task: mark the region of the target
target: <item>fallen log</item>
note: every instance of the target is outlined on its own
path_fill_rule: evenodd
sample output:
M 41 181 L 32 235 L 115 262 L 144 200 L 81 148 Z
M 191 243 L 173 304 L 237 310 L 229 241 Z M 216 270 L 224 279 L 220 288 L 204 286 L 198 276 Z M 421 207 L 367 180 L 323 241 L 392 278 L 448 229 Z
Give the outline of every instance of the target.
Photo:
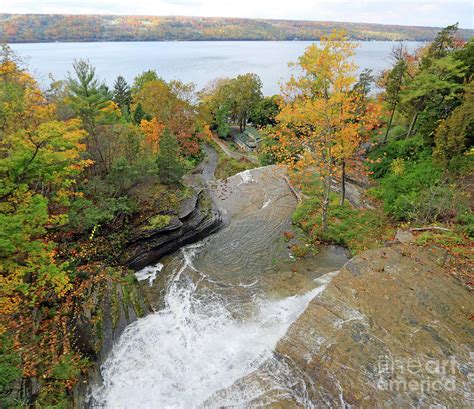
M 285 174 L 283 177 L 291 191 L 297 199 L 300 202 L 304 201 L 303 200 L 301 196 L 293 186 L 291 183 L 289 179 Z
M 434 226 L 429 226 L 429 227 L 411 228 L 408 230 L 413 231 L 425 231 L 434 230 L 447 231 L 451 231 L 450 229 L 442 227 Z

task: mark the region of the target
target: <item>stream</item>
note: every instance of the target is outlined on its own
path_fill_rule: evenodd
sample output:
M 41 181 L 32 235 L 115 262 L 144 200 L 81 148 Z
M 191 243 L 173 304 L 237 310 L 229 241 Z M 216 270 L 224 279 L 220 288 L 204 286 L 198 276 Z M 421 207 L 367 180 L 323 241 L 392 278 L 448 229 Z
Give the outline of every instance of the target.
M 165 277 L 163 305 L 154 312 L 128 326 L 101 368 L 103 383 L 92 388 L 92 406 L 99 408 L 187 408 L 242 407 L 313 407 L 306 392 L 306 380 L 286 361 L 274 353 L 276 345 L 312 299 L 322 292 L 332 276 L 347 260 L 345 250 L 335 246 L 321 247 L 320 253 L 294 260 L 282 233 L 291 230 L 291 215 L 296 205 L 296 201 L 277 167 L 265 167 L 243 172 L 223 181 L 212 180 L 215 157 L 211 155 L 210 163 L 202 173 L 227 224 L 220 231 L 200 242 L 188 246 L 137 274 L 146 286 L 155 286 Z

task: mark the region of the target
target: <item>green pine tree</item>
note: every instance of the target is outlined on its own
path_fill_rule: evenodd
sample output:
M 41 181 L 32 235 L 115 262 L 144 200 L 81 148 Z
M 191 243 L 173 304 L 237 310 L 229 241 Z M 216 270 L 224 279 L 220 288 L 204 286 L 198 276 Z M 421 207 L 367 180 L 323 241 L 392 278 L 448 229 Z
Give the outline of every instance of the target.
M 179 156 L 179 145 L 175 136 L 170 133 L 168 129 L 165 129 L 160 141 L 159 148 L 159 152 L 156 161 L 158 169 L 158 175 L 161 182 L 165 184 L 175 184 L 179 182 L 184 173 L 184 168 Z
M 132 100 L 131 93 L 131 89 L 127 82 L 122 76 L 118 76 L 115 82 L 114 86 L 113 99 L 119 106 L 124 112 L 129 112 L 130 106 Z
M 142 107 L 141 103 L 138 103 L 136 106 L 135 110 L 133 112 L 132 118 L 134 123 L 138 125 L 141 123 L 142 119 L 147 119 L 147 116 Z

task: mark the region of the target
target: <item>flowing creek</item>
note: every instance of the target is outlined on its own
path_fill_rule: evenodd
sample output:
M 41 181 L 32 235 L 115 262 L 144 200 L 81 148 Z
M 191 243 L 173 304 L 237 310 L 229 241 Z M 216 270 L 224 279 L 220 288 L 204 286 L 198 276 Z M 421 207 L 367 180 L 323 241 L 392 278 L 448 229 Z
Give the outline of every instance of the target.
M 121 408 L 189 408 L 262 406 L 277 407 L 312 407 L 306 392 L 306 380 L 283 359 L 274 353 L 276 345 L 299 315 L 304 311 L 310 300 L 323 291 L 334 272 L 348 260 L 344 249 L 333 246 L 323 247 L 317 255 L 294 260 L 282 235 L 291 228 L 291 215 L 297 202 L 277 168 L 265 167 L 240 173 L 224 181 L 208 181 L 215 201 L 222 211 L 226 224 L 219 232 L 162 260 L 157 264 L 137 273 L 146 287 L 158 294 L 160 285 L 164 295 L 153 313 L 128 326 L 101 368 L 103 384 L 92 388 L 92 407 Z

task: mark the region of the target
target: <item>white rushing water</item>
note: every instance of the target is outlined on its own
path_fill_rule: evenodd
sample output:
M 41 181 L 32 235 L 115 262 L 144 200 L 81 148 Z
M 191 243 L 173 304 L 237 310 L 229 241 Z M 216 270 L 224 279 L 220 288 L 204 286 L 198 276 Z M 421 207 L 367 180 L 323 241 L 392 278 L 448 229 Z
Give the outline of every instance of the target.
M 324 290 L 326 282 L 318 282 L 320 286 L 305 294 L 274 300 L 255 300 L 254 312 L 242 319 L 235 318 L 227 307 L 224 299 L 211 291 L 206 296 L 198 295 L 199 280 L 192 281 L 190 273 L 195 272 L 193 258 L 202 244 L 196 244 L 183 249 L 183 263 L 169 285 L 165 299 L 166 308 L 137 321 L 127 327 L 102 368 L 104 383 L 92 391 L 94 407 L 119 408 L 185 408 L 227 406 L 244 407 L 249 399 L 265 391 L 231 388 L 236 382 L 258 370 L 270 365 L 282 367 L 271 358 L 277 343 L 285 334 L 290 326 L 305 309 L 310 300 Z M 281 376 L 287 381 L 289 376 Z
M 136 272 L 135 275 L 138 281 L 143 281 L 148 280 L 150 287 L 153 283 L 156 278 L 158 273 L 161 271 L 164 266 L 164 265 L 160 263 L 156 263 L 158 264 L 148 266 Z

